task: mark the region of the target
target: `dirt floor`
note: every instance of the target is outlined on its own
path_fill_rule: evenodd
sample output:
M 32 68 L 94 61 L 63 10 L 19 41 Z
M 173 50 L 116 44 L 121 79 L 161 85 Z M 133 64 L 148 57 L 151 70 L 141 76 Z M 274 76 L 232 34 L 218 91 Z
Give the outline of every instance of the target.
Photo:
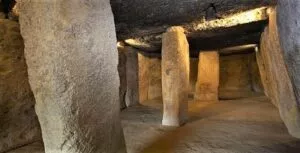
M 250 98 L 235 100 L 231 100 L 216 102 L 201 102 L 193 101 L 189 102 L 189 114 L 190 118 L 189 122 L 180 128 L 166 127 L 161 126 L 162 115 L 161 110 L 162 104 L 161 100 L 154 100 L 146 102 L 143 106 L 131 107 L 121 113 L 128 153 L 300 153 L 300 140 L 293 138 L 289 136 L 285 127 L 279 116 L 277 109 L 271 104 L 267 98 L 263 97 Z M 43 147 L 39 142 L 8 153 L 42 153 Z

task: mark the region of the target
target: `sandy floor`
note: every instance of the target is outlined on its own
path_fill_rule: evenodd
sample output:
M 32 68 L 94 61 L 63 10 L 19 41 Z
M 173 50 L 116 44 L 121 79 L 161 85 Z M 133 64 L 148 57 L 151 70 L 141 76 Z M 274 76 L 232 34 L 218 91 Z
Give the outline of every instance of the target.
M 161 100 L 154 100 L 146 103 L 147 106 L 139 106 L 130 108 L 122 112 L 122 120 L 128 152 L 129 153 L 300 153 L 300 141 L 289 136 L 285 127 L 280 119 L 277 109 L 264 97 L 248 98 L 248 99 L 225 101 L 221 101 L 216 103 L 210 102 L 189 102 L 189 111 L 190 119 L 188 123 L 180 128 L 164 127 L 160 125 L 161 121 Z M 42 146 L 36 143 L 8 153 L 42 153 Z
M 190 120 L 185 126 L 178 128 L 169 128 L 160 126 L 162 113 L 159 109 L 161 105 L 159 100 L 149 102 L 150 107 L 142 106 L 128 109 L 122 113 L 124 130 L 128 151 L 128 153 L 300 153 L 300 140 L 295 139 L 288 135 L 287 131 L 280 118 L 277 110 L 265 97 L 258 97 L 239 100 L 221 101 L 216 103 L 206 102 L 190 102 L 189 109 Z

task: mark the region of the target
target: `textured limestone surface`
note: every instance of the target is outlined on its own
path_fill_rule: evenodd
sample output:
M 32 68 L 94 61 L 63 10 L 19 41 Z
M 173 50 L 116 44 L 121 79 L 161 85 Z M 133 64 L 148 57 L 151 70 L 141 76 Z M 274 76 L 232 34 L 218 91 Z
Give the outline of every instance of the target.
M 1 153 L 11 149 L 31 143 L 36 141 L 41 140 L 41 134 L 39 125 L 37 117 L 35 113 L 34 107 L 35 101 L 34 97 L 29 85 L 27 73 L 27 68 L 24 57 L 24 43 L 20 33 L 20 28 L 18 23 L 10 20 L 0 19 L 0 151 Z
M 249 60 L 250 64 L 249 65 L 250 69 L 250 73 L 251 81 L 252 91 L 263 94 L 264 92 L 264 88 L 261 80 L 261 76 L 259 71 L 259 67 L 258 66 L 256 53 L 252 53 L 249 58 L 250 58 Z
M 164 109 L 163 114 L 163 118 L 162 125 L 178 126 L 184 123 L 187 119 L 188 100 L 189 82 L 189 70 L 190 72 L 189 63 L 189 47 L 184 31 L 181 27 L 173 27 L 169 29 L 163 34 L 162 49 L 162 90 Z
M 147 100 L 148 100 L 149 81 L 149 76 L 150 72 L 149 67 L 149 58 L 142 54 L 143 53 L 138 53 L 138 61 L 139 71 L 138 69 L 139 77 L 138 75 L 139 81 L 139 102 L 142 103 Z
M 28 69 L 29 81 L 36 99 L 36 110 L 41 126 L 46 153 L 124 153 L 126 152 L 122 130 L 119 115 L 120 108 L 119 103 L 119 94 L 118 90 L 120 83 L 117 68 L 118 60 L 117 43 L 114 25 L 113 16 L 110 5 L 109 0 L 91 0 L 87 1 L 69 0 L 68 1 L 62 0 L 51 1 L 47 0 L 19 0 L 21 33 L 25 41 L 25 53 Z
M 200 51 L 199 56 L 198 75 L 195 89 L 195 93 L 194 97 L 196 100 L 207 101 L 216 101 L 218 100 L 218 96 L 220 72 L 219 53 L 216 51 L 207 51 L 205 52 L 201 52 Z
M 286 24 L 279 24 L 281 27 L 281 39 L 284 40 L 283 47 L 283 51 L 279 42 L 278 28 L 277 27 L 276 10 L 272 9 L 270 14 L 269 25 L 262 34 L 260 50 L 257 55 L 258 61 L 263 83 L 266 90 L 265 91 L 268 96 L 271 100 L 279 109 L 282 118 L 288 129 L 290 134 L 296 137 L 300 138 L 300 113 L 299 104 L 297 101 L 297 83 L 293 79 L 297 76 L 292 73 L 297 71 L 293 71 L 288 74 L 287 67 L 291 70 L 296 63 L 291 61 L 295 58 L 284 58 L 283 55 L 284 54 L 294 53 L 295 51 L 290 48 L 293 44 L 290 38 L 294 38 L 292 33 L 285 33 L 287 32 L 284 27 L 288 29 L 291 28 L 289 24 L 294 24 L 295 19 L 292 22 L 290 17 L 285 15 L 292 15 L 299 10 L 294 10 L 295 12 L 291 13 L 289 9 L 294 8 L 295 4 L 299 4 L 299 2 L 293 1 L 296 2 L 292 5 L 288 2 L 283 4 L 290 4 L 286 6 L 294 6 L 288 9 L 284 6 L 278 7 L 283 10 L 278 13 L 280 18 L 278 22 L 283 22 Z M 288 57 L 298 57 L 296 53 Z M 292 80 L 291 82 L 290 76 Z
M 121 47 L 118 47 L 118 58 L 119 56 L 118 63 L 118 70 L 120 81 L 119 92 L 120 104 L 120 108 L 122 109 L 126 108 L 126 104 L 125 100 L 127 87 L 127 83 L 126 70 L 126 62 L 127 60 L 126 55 L 126 51 L 123 46 L 119 46 Z
M 125 47 L 126 53 L 126 70 L 127 88 L 126 93 L 125 100 L 127 107 L 128 107 L 140 104 L 139 103 L 139 74 L 138 55 L 138 51 L 131 47 Z
M 219 98 L 224 99 L 234 99 L 238 98 L 247 97 L 252 94 L 256 94 L 254 92 L 262 93 L 262 87 L 258 70 L 258 67 L 256 61 L 256 57 L 254 53 L 250 53 L 248 54 L 239 54 L 223 56 L 220 57 L 220 81 L 219 94 Z
M 161 67 L 161 58 L 155 57 L 148 57 L 141 55 L 139 55 L 139 88 L 140 102 L 147 102 L 147 100 L 157 99 L 157 100 L 162 98 L 162 77 L 161 72 L 162 74 Z M 189 92 L 189 96 L 192 97 L 195 90 L 195 85 L 197 80 L 198 64 L 198 58 L 190 58 L 190 77 Z
M 161 98 L 162 96 L 162 73 L 161 64 L 162 60 L 159 58 L 153 58 L 149 59 L 149 66 L 148 70 L 150 71 L 149 80 L 149 85 L 148 98 L 150 99 L 154 99 Z
M 195 91 L 195 87 L 197 80 L 198 72 L 199 58 L 190 58 L 190 92 L 189 90 L 190 95 L 194 96 L 193 95 L 195 94 L 193 94 Z
M 300 9 L 300 1 L 296 0 L 288 0 L 290 1 L 278 0 L 278 10 L 277 14 L 278 18 L 277 23 L 280 36 L 280 42 L 283 50 L 284 58 L 286 62 L 288 73 L 292 83 L 292 87 L 294 90 L 294 94 L 296 101 L 292 101 L 288 104 L 284 105 L 290 109 L 284 113 L 290 117 L 288 123 L 292 124 L 289 128 L 291 134 L 300 139 L 300 68 L 299 70 L 300 62 L 300 27 L 299 23 Z

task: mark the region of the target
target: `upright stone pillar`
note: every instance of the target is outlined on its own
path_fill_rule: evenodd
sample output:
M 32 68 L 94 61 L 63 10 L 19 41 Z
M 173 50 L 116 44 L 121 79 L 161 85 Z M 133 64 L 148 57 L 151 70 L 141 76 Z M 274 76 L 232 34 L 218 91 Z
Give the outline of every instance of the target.
M 30 84 L 36 99 L 36 110 L 41 126 L 43 139 L 46 153 L 126 153 L 122 130 L 119 117 L 119 97 L 118 93 L 119 81 L 117 68 L 118 60 L 116 42 L 115 26 L 109 0 L 91 0 L 87 1 L 75 0 L 19 0 L 21 31 L 25 41 L 25 52 Z
M 217 101 L 218 99 L 219 78 L 220 69 L 219 62 L 219 53 L 216 51 L 208 51 L 206 52 L 200 52 L 199 56 L 198 75 L 197 83 L 196 84 L 195 99 L 201 101 Z
M 127 88 L 127 84 L 126 69 L 126 64 L 127 60 L 126 55 L 126 50 L 124 48 L 124 44 L 120 42 L 118 42 L 118 55 L 119 59 L 118 66 L 118 70 L 120 81 L 119 91 L 120 105 L 121 110 L 126 108 L 126 104 L 125 100 Z
M 125 47 L 126 49 L 126 59 L 127 57 L 126 64 L 126 74 L 127 84 L 126 97 L 125 99 L 127 107 L 134 106 L 139 104 L 139 71 L 138 58 L 138 54 L 136 50 L 131 47 Z
M 149 82 L 149 75 L 151 70 L 149 68 L 149 61 L 148 57 L 144 56 L 143 54 L 139 53 L 138 56 L 138 61 L 139 71 L 138 69 L 139 77 L 139 100 L 141 103 L 147 100 L 148 100 Z
M 186 37 L 184 33 L 184 29 L 180 27 L 171 27 L 167 32 L 163 34 L 162 45 L 162 88 L 164 109 L 163 112 L 163 119 L 162 124 L 169 126 L 179 126 L 187 121 L 187 116 L 188 102 L 189 80 L 189 46 Z
M 300 23 L 300 0 L 278 0 L 277 16 L 278 18 L 277 22 L 279 33 L 280 43 L 283 50 L 283 56 L 285 63 L 286 68 L 287 66 L 288 75 L 291 80 L 292 87 L 294 91 L 293 96 L 294 94 L 296 102 L 292 101 L 285 101 L 284 107 L 289 110 L 285 112 L 289 117 L 285 122 L 289 124 L 288 127 L 290 133 L 295 137 L 300 138 Z

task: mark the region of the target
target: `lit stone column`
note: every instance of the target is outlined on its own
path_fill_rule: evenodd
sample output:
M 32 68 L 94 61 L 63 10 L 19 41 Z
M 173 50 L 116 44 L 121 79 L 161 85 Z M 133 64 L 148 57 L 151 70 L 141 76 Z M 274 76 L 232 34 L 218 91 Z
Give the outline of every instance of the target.
M 117 44 L 114 22 L 109 0 L 91 0 L 87 1 L 77 0 L 20 0 L 20 22 L 22 35 L 25 41 L 25 52 L 28 69 L 29 81 L 36 100 L 35 108 L 40 122 L 45 150 L 46 153 L 126 153 L 123 134 L 120 122 L 119 115 L 120 110 L 118 89 L 120 84 L 117 68 L 118 60 Z
M 162 45 L 162 88 L 164 109 L 163 112 L 163 119 L 162 124 L 169 126 L 179 126 L 185 123 L 187 119 L 188 100 L 189 82 L 189 46 L 186 37 L 184 33 L 184 29 L 180 27 L 171 27 L 167 32 L 163 34 Z
M 216 51 L 208 51 L 206 52 L 200 52 L 199 56 L 198 75 L 198 79 L 197 79 L 195 95 L 194 96 L 196 100 L 203 101 L 217 101 L 218 99 L 219 76 L 220 71 L 219 64 L 219 53 Z
M 138 56 L 139 74 L 139 100 L 141 103 L 147 100 L 148 100 L 149 82 L 149 75 L 151 72 L 149 65 L 150 59 L 141 53 L 139 53 Z
M 127 107 L 134 106 L 139 104 L 139 74 L 138 55 L 138 51 L 131 47 L 125 47 L 126 51 L 126 72 L 127 86 L 126 95 L 125 99 Z

